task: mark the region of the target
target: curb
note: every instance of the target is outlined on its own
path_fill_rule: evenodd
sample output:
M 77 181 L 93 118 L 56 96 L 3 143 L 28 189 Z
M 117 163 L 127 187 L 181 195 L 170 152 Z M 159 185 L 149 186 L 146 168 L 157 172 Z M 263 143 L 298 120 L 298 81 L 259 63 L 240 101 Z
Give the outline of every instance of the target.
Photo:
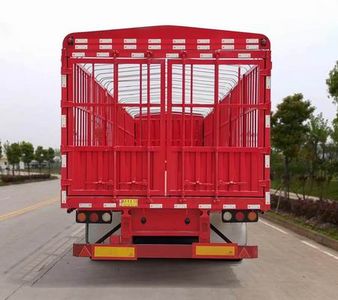
M 307 229 L 298 225 L 284 220 L 278 219 L 277 218 L 273 216 L 268 214 L 265 214 L 260 217 L 267 220 L 268 220 L 284 227 L 298 234 L 306 237 L 317 242 L 318 243 L 338 251 L 338 241 L 335 240 L 320 233 L 318 233 L 309 229 Z

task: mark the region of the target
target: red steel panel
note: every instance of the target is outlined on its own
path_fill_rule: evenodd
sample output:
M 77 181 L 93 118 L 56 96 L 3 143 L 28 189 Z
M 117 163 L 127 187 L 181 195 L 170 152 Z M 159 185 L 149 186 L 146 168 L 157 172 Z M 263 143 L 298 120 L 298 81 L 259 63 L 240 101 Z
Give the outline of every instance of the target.
M 271 68 L 269 39 L 259 34 L 169 26 L 152 27 L 93 32 L 74 33 L 67 36 L 64 41 L 62 55 L 62 69 L 63 81 L 61 105 L 63 118 L 61 148 L 64 160 L 62 171 L 62 189 L 65 193 L 62 202 L 63 207 L 78 208 L 81 202 L 90 202 L 89 208 L 100 206 L 105 201 L 105 197 L 117 203 L 121 197 L 134 197 L 145 199 L 144 206 L 156 197 L 164 201 L 186 201 L 191 206 L 194 200 L 200 203 L 217 201 L 237 197 L 236 203 L 242 206 L 256 198 L 262 210 L 268 209 L 270 203 L 265 203 L 266 194 L 269 190 L 269 167 L 264 164 L 269 153 L 270 72 Z M 87 200 L 81 200 L 85 195 Z

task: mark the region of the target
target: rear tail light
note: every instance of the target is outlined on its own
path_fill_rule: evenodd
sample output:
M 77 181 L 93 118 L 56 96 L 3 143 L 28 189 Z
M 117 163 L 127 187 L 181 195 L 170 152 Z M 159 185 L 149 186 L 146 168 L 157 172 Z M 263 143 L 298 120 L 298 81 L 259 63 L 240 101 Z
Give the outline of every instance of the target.
M 222 214 L 223 220 L 224 222 L 228 222 L 231 221 L 231 220 L 233 217 L 232 213 L 230 211 L 227 211 L 223 212 L 223 216 Z
M 236 221 L 241 222 L 243 222 L 245 217 L 244 213 L 242 211 L 238 211 L 237 213 L 236 211 L 235 217 Z
M 258 211 L 252 210 L 226 210 L 222 212 L 222 221 L 226 223 L 245 222 L 257 222 L 258 220 Z
M 254 222 L 258 220 L 258 216 L 257 212 L 253 211 L 250 211 L 247 215 L 247 217 L 250 222 Z
M 83 223 L 87 221 L 87 215 L 83 212 L 79 212 L 81 213 L 77 213 L 76 217 L 76 221 L 79 223 Z
M 77 211 L 76 216 L 76 221 L 79 223 L 111 223 L 112 219 L 112 213 L 109 211 Z
M 112 219 L 112 217 L 111 213 L 105 212 L 102 214 L 102 221 L 105 222 L 110 223 Z
M 91 212 L 93 213 L 90 213 L 89 219 L 91 223 L 97 223 L 99 220 L 99 215 L 95 212 Z

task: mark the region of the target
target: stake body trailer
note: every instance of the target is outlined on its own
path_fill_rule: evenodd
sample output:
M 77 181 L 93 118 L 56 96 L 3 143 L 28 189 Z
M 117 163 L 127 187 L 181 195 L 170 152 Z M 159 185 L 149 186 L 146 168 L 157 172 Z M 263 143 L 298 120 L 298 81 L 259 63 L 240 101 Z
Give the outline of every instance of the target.
M 76 221 L 85 225 L 85 243 L 73 245 L 74 256 L 89 257 L 94 260 L 134 260 L 140 258 L 244 259 L 257 257 L 257 246 L 246 244 L 246 223 L 258 221 L 258 214 L 270 209 L 270 91 L 271 54 L 269 39 L 262 34 L 173 26 L 150 27 L 74 33 L 67 35 L 63 41 L 61 77 L 61 145 L 62 159 L 61 182 L 61 207 L 76 213 Z

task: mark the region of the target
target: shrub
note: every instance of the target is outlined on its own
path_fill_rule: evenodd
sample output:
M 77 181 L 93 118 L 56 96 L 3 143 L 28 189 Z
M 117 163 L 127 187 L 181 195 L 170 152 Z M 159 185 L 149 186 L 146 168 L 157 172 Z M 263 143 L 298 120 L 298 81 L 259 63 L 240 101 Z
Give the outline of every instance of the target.
M 50 174 L 32 174 L 30 175 L 3 175 L 1 176 L 1 180 L 6 183 L 23 182 L 29 180 L 45 179 L 49 179 L 50 178 Z
M 307 219 L 314 219 L 321 223 L 329 223 L 334 225 L 338 225 L 338 202 L 333 202 L 326 200 L 320 200 L 316 201 L 309 199 L 286 199 L 283 197 L 280 198 L 279 210 L 283 212 L 290 213 L 298 217 L 303 217 Z M 279 196 L 273 195 L 271 198 L 271 205 L 272 209 L 276 209 L 277 204 Z

